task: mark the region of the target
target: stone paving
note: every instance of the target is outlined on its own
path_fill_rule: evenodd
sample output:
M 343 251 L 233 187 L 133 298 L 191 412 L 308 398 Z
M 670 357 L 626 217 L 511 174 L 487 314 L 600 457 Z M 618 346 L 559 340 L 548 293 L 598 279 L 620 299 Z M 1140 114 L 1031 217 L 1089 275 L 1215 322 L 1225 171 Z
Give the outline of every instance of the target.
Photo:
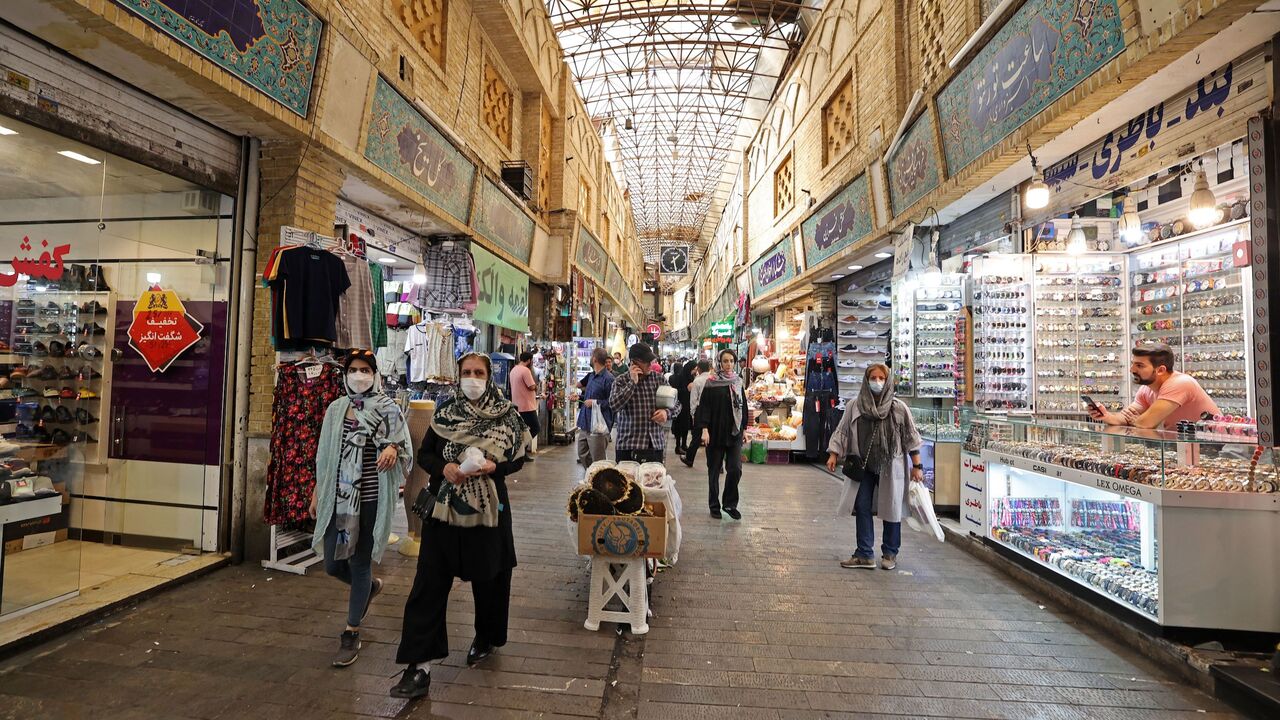
M 1234 718 L 1228 709 L 1163 672 L 954 547 L 906 530 L 898 571 L 843 570 L 836 563 L 851 552 L 852 520 L 830 516 L 839 488 L 829 475 L 804 466 L 748 466 L 743 483 L 743 522 L 711 520 L 704 508 L 705 473 L 672 463 L 685 502 L 684 545 L 678 566 L 660 573 L 653 587 L 654 616 L 647 636 L 632 637 L 607 624 L 595 633 L 584 630 L 588 563 L 573 553 L 563 511 L 567 491 L 579 475 L 568 448 L 553 448 L 526 469 L 511 490 L 520 564 L 514 580 L 510 643 L 472 670 L 462 660 L 471 638 L 470 588 L 456 587 L 450 619 L 453 656 L 434 669 L 430 698 L 413 703 L 388 698 L 401 613 L 413 573 L 412 562 L 389 551 L 378 573 L 389 581 L 365 625 L 362 658 L 348 670 L 329 668 L 346 603 L 341 586 L 314 567 L 306 578 L 270 572 L 249 564 L 219 571 L 0 663 L 0 718 L 236 718 L 305 720 L 335 718 L 610 718 L 778 720 L 893 717 L 1106 719 Z

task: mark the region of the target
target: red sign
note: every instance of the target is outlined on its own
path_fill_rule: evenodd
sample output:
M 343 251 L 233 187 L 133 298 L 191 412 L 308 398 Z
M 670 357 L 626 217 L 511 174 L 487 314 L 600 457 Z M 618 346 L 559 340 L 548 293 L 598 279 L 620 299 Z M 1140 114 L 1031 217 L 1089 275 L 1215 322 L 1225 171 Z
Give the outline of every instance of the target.
M 650 323 L 646 328 L 646 332 L 652 335 L 654 340 L 660 340 L 662 333 L 662 327 L 656 323 Z
M 129 344 L 147 363 L 152 372 L 163 372 L 179 356 L 198 342 L 204 326 L 186 313 L 175 291 L 153 287 L 143 293 L 134 308 L 133 319 L 128 332 Z

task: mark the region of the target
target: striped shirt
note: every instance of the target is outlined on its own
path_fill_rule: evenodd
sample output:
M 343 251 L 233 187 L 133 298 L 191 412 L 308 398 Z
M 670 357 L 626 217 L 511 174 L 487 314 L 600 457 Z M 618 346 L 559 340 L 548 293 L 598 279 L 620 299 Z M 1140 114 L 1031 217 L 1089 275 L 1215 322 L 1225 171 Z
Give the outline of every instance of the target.
M 370 442 L 363 447 L 362 470 L 357 484 L 361 503 L 378 501 L 379 481 L 379 474 L 376 466 L 378 453 L 377 448 Z M 358 421 L 352 418 L 345 418 L 343 426 L 343 444 L 347 441 L 349 434 L 357 427 Z

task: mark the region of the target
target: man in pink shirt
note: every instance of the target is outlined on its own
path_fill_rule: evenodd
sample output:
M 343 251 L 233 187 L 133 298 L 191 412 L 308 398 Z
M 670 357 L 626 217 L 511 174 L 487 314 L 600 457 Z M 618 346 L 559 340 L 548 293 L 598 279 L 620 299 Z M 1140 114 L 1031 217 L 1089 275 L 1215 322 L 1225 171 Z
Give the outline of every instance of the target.
M 1112 413 L 1098 403 L 1088 408 L 1090 416 L 1111 425 L 1176 430 L 1177 423 L 1184 420 L 1199 421 L 1203 413 L 1220 414 L 1219 408 L 1193 377 L 1173 370 L 1174 361 L 1172 349 L 1164 343 L 1146 343 L 1134 348 L 1132 352 L 1131 376 L 1134 383 L 1142 386 L 1138 391 L 1134 402 L 1119 413 Z
M 536 383 L 531 370 L 533 358 L 532 353 L 526 351 L 521 353 L 518 362 L 512 369 L 509 376 L 513 403 L 528 427 L 534 443 L 532 451 L 536 452 L 537 441 L 540 434 L 540 424 L 537 409 Z

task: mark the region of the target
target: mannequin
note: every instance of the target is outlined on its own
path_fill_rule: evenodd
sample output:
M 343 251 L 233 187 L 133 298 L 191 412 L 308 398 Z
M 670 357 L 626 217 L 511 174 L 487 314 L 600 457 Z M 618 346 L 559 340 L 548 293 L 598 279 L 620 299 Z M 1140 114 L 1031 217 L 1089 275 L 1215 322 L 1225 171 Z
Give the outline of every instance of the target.
M 412 511 L 412 507 L 422 489 L 426 487 L 429 479 L 426 471 L 414 462 L 409 476 L 406 480 L 403 493 L 409 536 L 398 548 L 400 553 L 408 557 L 415 557 L 419 556 L 422 520 Z M 407 423 L 412 442 L 412 446 L 415 450 L 420 447 L 430 426 L 436 403 L 431 400 L 411 400 L 406 415 Z

